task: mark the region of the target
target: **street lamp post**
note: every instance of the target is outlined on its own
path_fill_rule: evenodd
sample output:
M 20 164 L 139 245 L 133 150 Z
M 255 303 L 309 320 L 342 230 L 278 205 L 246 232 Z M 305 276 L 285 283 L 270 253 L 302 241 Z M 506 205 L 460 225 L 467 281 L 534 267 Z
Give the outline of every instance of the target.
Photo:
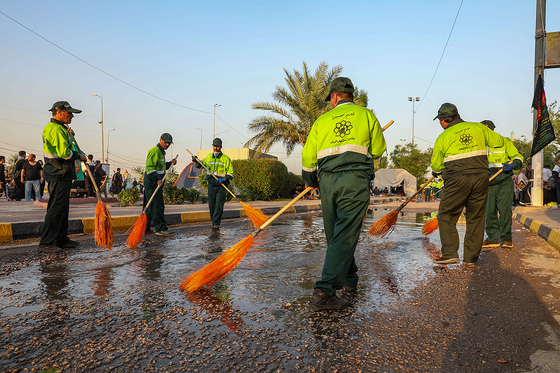
M 201 132 L 200 141 L 200 146 L 199 150 L 203 149 L 202 148 L 202 139 L 203 133 L 201 129 L 197 128 L 194 129 L 201 131 L 199 132 Z
M 110 132 L 115 130 L 114 128 L 110 130 L 109 129 L 108 134 L 107 148 L 106 163 L 108 163 L 109 146 L 109 136 Z
M 404 147 L 404 142 L 407 140 L 405 139 L 400 139 L 401 143 L 402 141 L 401 146 Z
M 102 131 L 102 147 L 101 158 L 103 157 L 104 151 L 104 138 L 103 119 L 103 97 L 98 95 L 94 93 L 91 94 L 94 96 L 96 96 L 100 98 L 101 100 L 101 121 L 97 122 L 101 124 L 102 129 L 101 133 Z
M 420 97 L 414 97 L 416 98 L 410 97 L 408 97 L 408 101 L 412 101 L 413 105 L 413 109 L 412 124 L 412 144 L 414 144 L 414 122 L 415 106 L 415 102 L 419 101 L 420 99 Z
M 216 112 L 216 108 L 222 106 L 219 104 L 215 104 L 213 105 L 214 109 L 214 117 L 213 134 L 213 140 L 215 137 L 215 122 Z

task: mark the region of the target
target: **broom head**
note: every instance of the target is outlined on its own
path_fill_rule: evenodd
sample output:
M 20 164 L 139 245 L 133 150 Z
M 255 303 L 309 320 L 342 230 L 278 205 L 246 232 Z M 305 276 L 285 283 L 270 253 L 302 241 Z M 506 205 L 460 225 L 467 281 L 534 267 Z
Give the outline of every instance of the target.
M 203 287 L 209 288 L 222 279 L 238 265 L 251 247 L 253 242 L 254 236 L 250 234 L 249 236 L 240 241 L 204 267 L 188 276 L 181 284 L 180 289 L 189 292 L 195 291 Z
M 381 238 L 391 233 L 394 229 L 394 227 L 398 219 L 398 210 L 393 210 L 387 214 L 373 224 L 371 226 L 368 232 L 371 235 L 378 238 Z
M 438 222 L 438 218 L 436 217 L 429 220 L 425 223 L 424 224 L 422 230 L 422 234 L 427 235 L 431 234 L 432 233 L 436 230 L 437 230 L 439 225 Z
M 126 242 L 129 248 L 136 249 L 142 241 L 145 235 L 147 223 L 147 217 L 145 212 L 142 212 L 137 220 L 131 228 L 129 229 L 130 233 L 128 237 Z
M 257 229 L 261 226 L 269 219 L 267 215 L 251 206 L 243 202 L 239 201 L 242 206 L 244 209 L 248 217 L 252 222 L 254 226 L 255 229 Z
M 102 200 L 98 201 L 96 206 L 95 221 L 95 240 L 96 244 L 109 250 L 111 250 L 113 243 L 113 234 L 112 219 L 109 211 L 107 207 Z

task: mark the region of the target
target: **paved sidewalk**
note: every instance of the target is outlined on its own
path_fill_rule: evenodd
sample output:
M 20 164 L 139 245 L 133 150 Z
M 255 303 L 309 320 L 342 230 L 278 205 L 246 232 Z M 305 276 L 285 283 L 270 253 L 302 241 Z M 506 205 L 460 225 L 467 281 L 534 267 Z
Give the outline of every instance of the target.
M 10 202 L 0 198 L 0 242 L 41 237 L 40 236 L 46 211 L 46 200 L 35 202 L 16 201 Z M 72 199 L 71 203 L 69 223 L 69 234 L 94 233 L 94 225 L 95 209 L 97 201 L 94 197 L 87 199 Z M 171 225 L 210 221 L 210 216 L 207 204 L 165 205 L 165 217 L 167 224 Z M 109 208 L 113 222 L 114 230 L 127 230 L 135 223 L 142 210 L 141 202 L 131 207 L 121 207 L 115 198 L 103 199 Z M 290 201 L 284 200 L 271 202 L 261 201 L 253 201 L 247 203 L 268 215 L 274 215 Z M 320 200 L 299 200 L 285 212 L 288 213 L 299 213 L 320 210 Z M 225 203 L 223 220 L 247 217 L 246 213 L 239 203 L 235 201 Z M 404 200 L 404 197 L 377 197 L 370 200 L 372 204 L 384 204 Z

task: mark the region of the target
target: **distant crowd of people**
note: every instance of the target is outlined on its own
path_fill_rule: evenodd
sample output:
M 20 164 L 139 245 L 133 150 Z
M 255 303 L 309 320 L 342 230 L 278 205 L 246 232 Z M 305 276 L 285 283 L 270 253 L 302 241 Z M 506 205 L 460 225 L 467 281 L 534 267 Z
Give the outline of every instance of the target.
M 18 158 L 10 165 L 6 164 L 6 156 L 0 155 L 0 196 L 4 197 L 9 201 L 19 201 L 23 200 L 27 201 L 40 200 L 43 196 L 46 187 L 43 175 L 43 160 L 37 160 L 36 155 L 22 150 L 18 152 Z M 93 155 L 88 155 L 86 164 L 93 177 L 98 190 L 107 198 L 107 174 L 99 160 L 93 161 Z M 121 191 L 127 188 L 127 183 L 131 183 L 128 187 L 139 188 L 142 194 L 143 186 L 135 178 L 130 182 L 120 173 L 120 167 L 117 170 L 113 175 L 111 182 L 109 192 L 114 196 L 118 195 Z M 72 181 L 72 189 L 76 190 L 76 197 L 95 197 L 96 193 L 94 185 L 86 170 L 83 170 L 83 179 Z

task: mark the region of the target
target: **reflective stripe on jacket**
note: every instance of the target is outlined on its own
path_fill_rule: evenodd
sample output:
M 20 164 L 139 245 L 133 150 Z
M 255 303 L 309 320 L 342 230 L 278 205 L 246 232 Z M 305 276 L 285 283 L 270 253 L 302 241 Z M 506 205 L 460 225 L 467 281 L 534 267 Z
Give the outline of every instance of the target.
M 490 175 L 493 175 L 501 169 L 506 162 L 514 161 L 514 169 L 518 170 L 522 167 L 523 157 L 518 151 L 510 139 L 506 137 L 503 137 L 504 141 L 504 146 L 495 148 L 489 147 L 487 149 L 488 155 L 488 160 L 490 171 Z M 512 170 L 508 172 L 504 171 L 489 183 L 491 185 L 495 185 L 511 177 L 513 173 Z
M 221 153 L 219 157 L 215 158 L 213 152 L 206 156 L 202 162 L 209 170 L 210 174 L 206 175 L 206 179 L 215 179 L 210 175 L 212 174 L 219 178 L 226 178 L 229 180 L 233 179 L 233 168 L 231 160 L 227 155 Z
M 494 147 L 500 147 L 504 145 L 504 140 L 502 136 L 494 132 L 487 127 L 480 123 L 470 122 L 464 122 L 460 118 L 451 123 L 438 137 L 435 143 L 431 163 L 432 171 L 439 172 L 443 170 L 443 175 L 444 179 L 457 174 L 466 174 L 484 172 L 488 172 L 487 146 Z
M 355 104 L 349 100 L 341 100 L 335 108 L 319 117 L 314 123 L 302 152 L 302 174 L 307 183 L 307 175 L 312 178 L 316 176 L 317 172 L 336 172 L 352 170 L 358 171 L 363 170 L 371 171 L 372 175 L 374 168 L 373 159 L 381 156 L 386 151 L 386 144 L 380 124 L 371 110 Z

